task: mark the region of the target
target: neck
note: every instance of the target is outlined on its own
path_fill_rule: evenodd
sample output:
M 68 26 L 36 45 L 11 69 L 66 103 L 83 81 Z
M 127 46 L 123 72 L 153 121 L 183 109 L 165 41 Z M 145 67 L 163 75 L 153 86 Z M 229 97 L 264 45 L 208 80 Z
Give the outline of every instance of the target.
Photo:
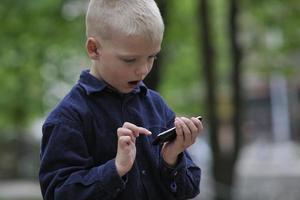
M 90 69 L 90 72 L 89 73 L 95 77 L 100 80 L 102 80 L 102 77 L 101 76 L 96 69 L 97 69 L 96 66 L 96 62 L 94 61 L 93 60 L 92 65 Z

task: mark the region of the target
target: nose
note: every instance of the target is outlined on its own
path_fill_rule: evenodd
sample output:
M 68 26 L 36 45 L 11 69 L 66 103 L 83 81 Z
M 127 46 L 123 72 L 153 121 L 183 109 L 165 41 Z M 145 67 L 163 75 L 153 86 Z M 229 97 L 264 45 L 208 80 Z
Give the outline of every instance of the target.
M 146 76 L 148 74 L 151 67 L 151 64 L 147 62 L 137 67 L 136 72 L 137 75 L 140 76 Z

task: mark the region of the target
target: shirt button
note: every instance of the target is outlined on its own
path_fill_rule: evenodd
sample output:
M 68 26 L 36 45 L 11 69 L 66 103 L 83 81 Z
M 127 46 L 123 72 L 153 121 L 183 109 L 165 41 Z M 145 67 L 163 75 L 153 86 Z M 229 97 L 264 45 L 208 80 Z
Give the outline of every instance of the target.
M 143 175 L 147 175 L 147 171 L 146 170 L 142 170 L 141 172 Z
M 170 186 L 171 190 L 171 191 L 175 193 L 177 190 L 177 186 L 175 182 L 172 182 Z

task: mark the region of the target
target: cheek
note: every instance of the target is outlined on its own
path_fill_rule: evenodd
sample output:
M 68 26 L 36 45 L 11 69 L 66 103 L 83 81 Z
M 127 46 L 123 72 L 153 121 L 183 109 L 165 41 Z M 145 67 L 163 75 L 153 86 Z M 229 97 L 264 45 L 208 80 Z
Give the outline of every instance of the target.
M 128 79 L 128 77 L 130 77 L 132 73 L 132 70 L 123 66 L 119 66 L 121 65 L 118 66 L 114 66 L 114 71 L 111 73 L 113 73 L 116 80 L 115 81 L 123 80 L 124 79 Z
M 148 73 L 152 70 L 154 62 L 152 62 L 149 67 L 148 69 Z
M 123 72 L 119 69 L 122 69 L 122 66 L 117 62 L 113 59 L 105 59 L 107 60 L 103 60 L 103 67 L 108 75 L 114 77 L 121 76 L 119 75 Z

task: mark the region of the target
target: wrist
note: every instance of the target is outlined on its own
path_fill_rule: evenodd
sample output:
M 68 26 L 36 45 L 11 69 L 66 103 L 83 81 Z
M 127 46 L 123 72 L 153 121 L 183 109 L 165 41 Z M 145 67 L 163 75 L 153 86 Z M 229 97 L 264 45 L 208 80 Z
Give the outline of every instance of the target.
M 173 152 L 168 151 L 167 149 L 163 148 L 161 154 L 164 161 L 169 167 L 175 166 L 178 160 L 178 154 L 177 154 Z
M 118 164 L 115 160 L 115 165 L 117 172 L 120 177 L 123 177 L 127 172 L 124 168 L 119 165 Z

